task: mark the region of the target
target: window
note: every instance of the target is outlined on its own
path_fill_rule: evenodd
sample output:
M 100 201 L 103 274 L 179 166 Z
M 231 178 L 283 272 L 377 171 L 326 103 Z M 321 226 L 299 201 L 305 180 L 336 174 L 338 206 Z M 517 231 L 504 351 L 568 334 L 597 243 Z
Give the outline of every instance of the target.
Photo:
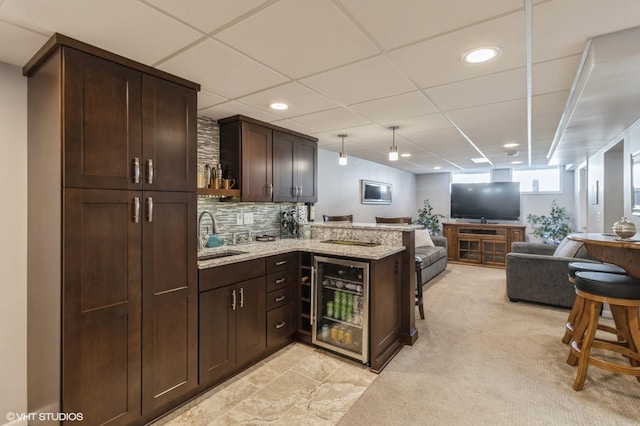
M 520 182 L 520 192 L 539 193 L 561 192 L 561 175 L 559 167 L 553 167 L 555 168 L 512 170 L 512 181 L 516 182 Z
M 491 182 L 491 176 L 489 172 L 483 173 L 453 173 L 452 178 L 452 183 L 486 183 Z

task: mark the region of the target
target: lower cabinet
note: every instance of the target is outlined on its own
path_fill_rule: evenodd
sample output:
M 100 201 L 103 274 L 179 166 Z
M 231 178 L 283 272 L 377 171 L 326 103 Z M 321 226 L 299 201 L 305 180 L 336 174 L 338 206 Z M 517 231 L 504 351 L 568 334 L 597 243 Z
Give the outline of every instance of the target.
M 200 297 L 199 301 L 200 323 L 200 362 L 200 385 L 208 385 L 216 383 L 263 356 L 266 351 L 266 278 L 264 274 L 264 258 L 253 261 L 243 262 L 200 271 Z M 259 275 L 248 279 L 247 275 Z M 227 282 L 241 280 L 231 284 Z

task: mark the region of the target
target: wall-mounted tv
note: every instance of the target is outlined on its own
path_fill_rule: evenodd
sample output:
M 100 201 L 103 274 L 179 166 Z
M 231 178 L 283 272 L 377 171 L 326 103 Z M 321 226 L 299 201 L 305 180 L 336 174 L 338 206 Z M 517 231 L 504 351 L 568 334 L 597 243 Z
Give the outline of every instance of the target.
M 520 195 L 519 182 L 494 182 L 490 183 L 475 183 L 459 184 L 455 183 L 451 185 L 451 218 L 479 219 L 483 222 L 487 220 L 519 220 L 520 214 Z

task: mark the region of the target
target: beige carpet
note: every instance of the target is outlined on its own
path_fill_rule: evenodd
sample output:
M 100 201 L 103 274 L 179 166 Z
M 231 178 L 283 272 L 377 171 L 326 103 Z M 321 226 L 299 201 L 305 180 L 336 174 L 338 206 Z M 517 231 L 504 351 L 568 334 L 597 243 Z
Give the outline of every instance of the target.
M 510 303 L 506 297 L 504 270 L 450 264 L 447 269 L 425 293 L 426 320 L 416 319 L 420 337 L 414 346 L 404 348 L 371 385 L 341 420 L 340 425 L 632 425 L 640 425 L 640 383 L 634 377 L 617 375 L 595 368 L 590 368 L 584 390 L 576 393 L 571 387 L 577 370 L 565 363 L 568 347 L 560 343 L 568 311 L 526 303 Z

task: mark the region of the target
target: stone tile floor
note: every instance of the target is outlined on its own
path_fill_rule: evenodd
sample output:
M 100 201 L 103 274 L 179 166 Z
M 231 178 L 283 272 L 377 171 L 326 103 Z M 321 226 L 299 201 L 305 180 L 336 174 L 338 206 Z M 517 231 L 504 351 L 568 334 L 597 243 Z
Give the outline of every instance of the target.
M 268 358 L 157 421 L 153 426 L 268 424 L 313 425 L 335 425 L 377 376 L 365 366 L 333 355 L 327 352 L 299 343 L 293 343 Z

